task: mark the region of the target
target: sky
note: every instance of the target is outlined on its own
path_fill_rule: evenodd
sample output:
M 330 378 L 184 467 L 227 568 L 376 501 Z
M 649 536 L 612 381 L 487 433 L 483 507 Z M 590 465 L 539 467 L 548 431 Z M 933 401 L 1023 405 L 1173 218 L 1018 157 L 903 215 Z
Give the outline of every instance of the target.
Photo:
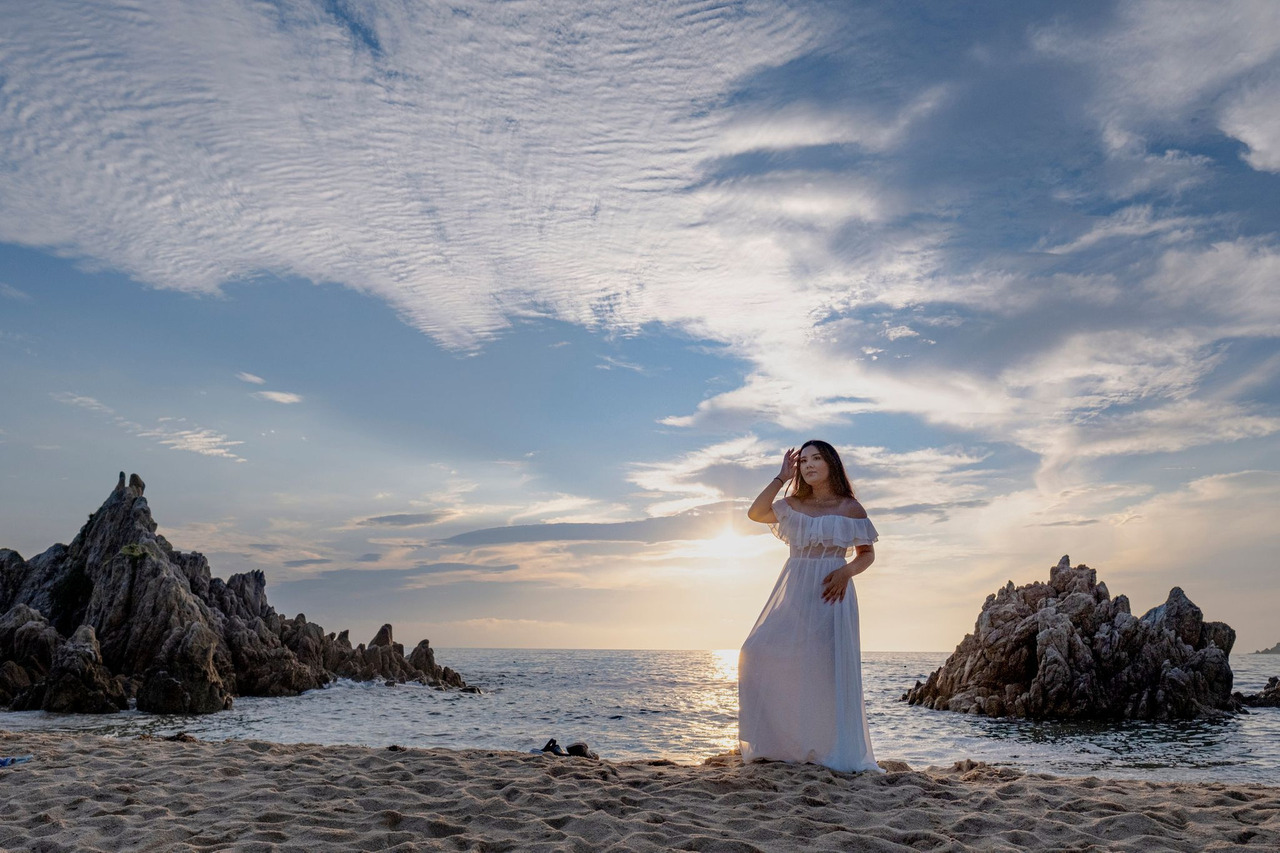
M 1063 554 L 1089 565 L 1140 614 L 1180 585 L 1207 616 L 1233 625 L 1241 652 L 1280 642 L 1280 524 L 1280 5 L 1270 0 L 1107 2 L 453 2 L 318 0 L 0 4 L 0 544 L 29 557 L 71 537 L 125 471 L 139 473 L 161 532 L 179 549 L 206 553 L 216 576 L 262 569 L 273 606 L 367 641 L 388 620 L 406 646 L 426 636 L 437 647 L 734 648 L 744 639 L 779 573 L 787 548 L 744 514 L 789 447 L 822 437 L 838 447 L 880 537 L 875 565 L 857 580 L 864 650 L 948 651 L 971 629 L 985 597 L 1005 584 L 1044 580 Z

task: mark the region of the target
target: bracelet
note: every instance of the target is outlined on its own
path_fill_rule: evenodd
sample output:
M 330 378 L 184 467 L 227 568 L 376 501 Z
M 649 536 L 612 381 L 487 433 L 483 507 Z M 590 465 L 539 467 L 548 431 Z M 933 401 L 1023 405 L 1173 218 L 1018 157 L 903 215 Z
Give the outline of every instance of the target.
M 780 478 L 780 477 L 776 476 L 772 479 L 776 480 L 785 485 L 785 481 Z

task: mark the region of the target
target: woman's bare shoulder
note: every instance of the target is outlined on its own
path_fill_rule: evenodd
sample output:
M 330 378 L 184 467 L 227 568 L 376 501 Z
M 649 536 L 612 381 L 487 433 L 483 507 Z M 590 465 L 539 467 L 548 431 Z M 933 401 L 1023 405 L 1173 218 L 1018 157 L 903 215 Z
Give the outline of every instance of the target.
M 863 519 L 868 517 L 867 513 L 861 504 L 856 499 L 848 498 L 845 502 L 840 512 L 847 517 L 858 519 Z

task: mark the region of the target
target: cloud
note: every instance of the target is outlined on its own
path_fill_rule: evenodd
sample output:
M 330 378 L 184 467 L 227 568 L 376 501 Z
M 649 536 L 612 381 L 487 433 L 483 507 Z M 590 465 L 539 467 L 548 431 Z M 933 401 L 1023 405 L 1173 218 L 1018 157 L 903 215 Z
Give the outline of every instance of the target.
M 1155 237 L 1164 243 L 1187 241 L 1193 238 L 1198 227 L 1204 224 L 1202 219 L 1185 216 L 1158 216 L 1151 205 L 1133 205 L 1116 212 L 1098 222 L 1086 232 L 1065 244 L 1051 247 L 1047 250 L 1056 254 L 1065 254 L 1089 249 L 1107 241 L 1120 240 L 1132 240 L 1136 238 Z
M 0 282 L 0 296 L 16 301 L 23 302 L 32 302 L 33 298 L 27 293 L 6 283 Z
M 195 453 L 200 455 L 223 458 L 238 462 L 246 462 L 231 449 L 244 443 L 215 430 L 187 424 L 186 418 L 159 417 L 155 426 L 148 427 L 120 416 L 113 409 L 93 398 L 68 392 L 58 392 L 50 395 L 57 401 L 80 408 L 84 408 L 106 417 L 118 427 L 133 435 L 151 440 L 172 449 Z
M 444 519 L 447 515 L 442 510 L 420 513 L 391 514 L 366 518 L 355 523 L 359 526 L 375 526 L 408 527 L 428 525 Z
M 266 391 L 262 391 L 251 394 L 256 398 L 268 401 L 284 404 L 294 404 L 302 401 L 302 396 L 297 394 L 288 392 Z
M 867 109 L 851 112 L 836 112 L 814 103 L 794 103 L 744 110 L 727 123 L 714 143 L 713 150 L 722 156 L 758 151 L 780 151 L 830 145 L 856 145 L 869 151 L 878 152 L 890 150 L 901 142 L 916 121 L 933 112 L 945 99 L 947 90 L 944 86 L 933 86 L 920 93 L 893 115 L 877 116 Z
M 94 398 L 67 392 L 57 392 L 50 395 L 57 401 L 107 415 L 115 415 L 114 410 Z
M 461 562 L 444 562 L 440 563 L 427 563 L 403 569 L 360 569 L 340 568 L 321 571 L 307 577 L 295 579 L 272 585 L 272 596 L 279 590 L 291 598 L 305 598 L 318 595 L 328 598 L 336 597 L 357 599 L 372 596 L 385 599 L 388 595 L 456 583 L 467 583 L 486 576 L 511 572 L 516 567 L 509 565 L 490 566 Z M 293 561 L 305 565 L 320 565 L 323 561 Z
M 457 562 L 420 563 L 406 573 L 401 589 L 407 590 L 422 589 L 449 584 L 471 582 L 490 579 L 494 576 L 513 573 L 520 567 L 515 564 L 485 565 Z
M 514 628 L 529 629 L 563 628 L 569 627 L 570 623 L 561 621 L 528 619 L 513 619 L 489 617 L 462 620 L 446 623 L 449 627 L 457 627 L 475 629 L 485 632 Z
M 1280 172 L 1280 74 L 1274 74 L 1269 80 L 1249 86 L 1242 90 L 1222 112 L 1221 125 L 1223 130 L 1247 145 L 1249 150 L 1243 155 L 1246 162 L 1259 171 Z
M 1280 321 L 1272 175 L 1247 172 L 1276 169 L 1275 109 L 1280 8 L 1271 2 L 1233 3 L 1229 14 L 1197 2 L 1154 1 L 1048 13 L 1038 7 L 946 20 L 946 27 L 851 4 L 741 3 L 689 18 L 665 7 L 547 3 L 516 22 L 504 4 L 478 4 L 467 17 L 428 5 L 381 3 L 356 25 L 306 2 L 281 11 L 248 4 L 174 5 L 162 16 L 119 15 L 92 3 L 18 10 L 2 45 L 11 107 L 0 116 L 13 161 L 0 175 L 0 238 L 112 266 L 156 286 L 204 293 L 264 273 L 341 284 L 382 300 L 444 347 L 482 347 L 517 321 L 553 319 L 616 335 L 660 328 L 706 342 L 743 367 L 741 382 L 660 419 L 707 449 L 627 469 L 650 513 L 661 518 L 738 493 L 774 450 L 722 437 L 845 428 L 865 414 L 905 416 L 945 442 L 1022 448 L 1040 457 L 1042 476 L 1064 476 L 1073 462 L 1198 447 L 1194 420 L 1218 407 L 1236 422 L 1201 430 L 1202 441 L 1222 443 L 1269 434 L 1275 413 L 1217 378 L 1251 370 L 1239 337 L 1273 337 Z M 995 482 L 959 464 L 939 470 L 947 493 L 921 502 L 884 477 L 869 480 L 886 505 L 947 513 L 992 496 Z M 612 522 L 629 508 L 552 494 L 540 509 L 548 520 Z M 152 436 L 201 453 L 235 455 L 226 435 Z M 297 403 L 298 395 L 260 390 L 259 399 Z M 520 512 L 497 499 L 477 512 Z M 84 42 L 88 53 L 69 57 L 64 45 Z M 621 358 L 599 366 L 638 369 Z
M 285 561 L 282 565 L 292 568 L 310 567 L 330 564 L 335 561 L 325 558 L 308 558 Z
M 0 127 L 19 159 L 0 184 L 5 197 L 30 201 L 0 213 L 0 238 L 26 245 L 71 247 L 156 285 L 206 293 L 265 270 L 321 281 L 340 281 L 388 301 L 408 322 L 449 346 L 469 347 L 507 327 L 514 312 L 591 324 L 629 313 L 634 301 L 601 284 L 599 270 L 629 266 L 637 246 L 659 247 L 674 235 L 668 224 L 697 215 L 674 191 L 692 181 L 717 127 L 696 114 L 697 106 L 723 98 L 738 78 L 765 63 L 785 62 L 813 40 L 815 23 L 808 16 L 764 4 L 714 10 L 692 19 L 676 12 L 625 6 L 547 6 L 516 24 L 502 5 L 479 5 L 463 17 L 443 8 L 391 4 L 370 13 L 362 31 L 381 34 L 377 52 L 319 5 L 299 4 L 284 12 L 235 3 L 171 8 L 164 18 L 122 17 L 89 3 L 10 21 L 17 37 L 6 41 L 6 79 L 13 81 L 15 104 Z M 656 272 L 673 287 L 693 254 L 703 263 L 716 257 L 691 233 Z M 62 46 L 83 37 L 94 46 L 83 63 L 68 60 Z M 82 182 L 63 179 L 72 163 L 100 177 Z
M 761 531 L 748 528 L 743 520 L 745 508 L 735 504 L 709 504 L 674 516 L 649 518 L 630 521 L 602 523 L 553 523 L 487 528 L 455 535 L 440 541 L 442 545 L 470 547 L 528 542 L 597 541 L 656 543 L 677 540 L 710 538 L 723 533 L 727 523 L 741 527 L 745 532 L 756 533 Z
M 749 433 L 740 437 L 726 440 L 682 455 L 670 461 L 638 463 L 632 465 L 627 480 L 643 489 L 642 496 L 651 500 L 647 511 L 654 516 L 664 516 L 723 501 L 727 495 L 742 494 L 746 471 L 772 463 L 780 464 L 782 450 L 767 447 L 756 435 Z
M 617 368 L 632 371 L 643 375 L 649 373 L 648 369 L 641 365 L 616 359 L 612 357 L 604 356 L 599 364 L 596 365 L 597 369 L 608 370 Z
M 266 380 L 263 378 L 253 374 L 245 372 L 240 372 L 236 374 L 236 378 L 247 383 L 260 385 L 265 384 Z
M 1114 23 L 1101 32 L 1074 27 L 1060 18 L 1054 25 L 1039 27 L 1033 41 L 1038 49 L 1092 67 L 1098 83 L 1096 108 L 1098 114 L 1108 118 L 1127 116 L 1148 121 L 1194 108 L 1256 69 L 1273 64 L 1280 53 L 1280 9 L 1266 0 L 1245 0 L 1231 4 L 1230 15 L 1191 0 L 1147 0 L 1118 6 Z

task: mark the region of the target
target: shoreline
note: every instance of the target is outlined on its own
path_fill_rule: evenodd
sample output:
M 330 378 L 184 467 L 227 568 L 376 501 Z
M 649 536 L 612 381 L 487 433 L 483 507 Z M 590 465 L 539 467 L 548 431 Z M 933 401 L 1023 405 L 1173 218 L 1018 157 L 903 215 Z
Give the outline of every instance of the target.
M 874 775 L 839 774 L 822 767 L 768 762 L 743 766 L 736 755 L 715 756 L 698 765 L 663 760 L 610 762 L 494 750 L 278 744 L 256 740 L 200 741 L 0 730 L 0 755 L 34 754 L 32 762 L 3 770 L 8 797 L 0 809 L 0 846 L 6 849 L 159 850 L 267 849 L 284 851 L 347 850 L 772 850 L 871 849 L 1024 850 L 1077 849 L 1182 850 L 1280 849 L 1280 787 L 1257 784 L 1190 783 L 1059 777 L 976 763 Z

